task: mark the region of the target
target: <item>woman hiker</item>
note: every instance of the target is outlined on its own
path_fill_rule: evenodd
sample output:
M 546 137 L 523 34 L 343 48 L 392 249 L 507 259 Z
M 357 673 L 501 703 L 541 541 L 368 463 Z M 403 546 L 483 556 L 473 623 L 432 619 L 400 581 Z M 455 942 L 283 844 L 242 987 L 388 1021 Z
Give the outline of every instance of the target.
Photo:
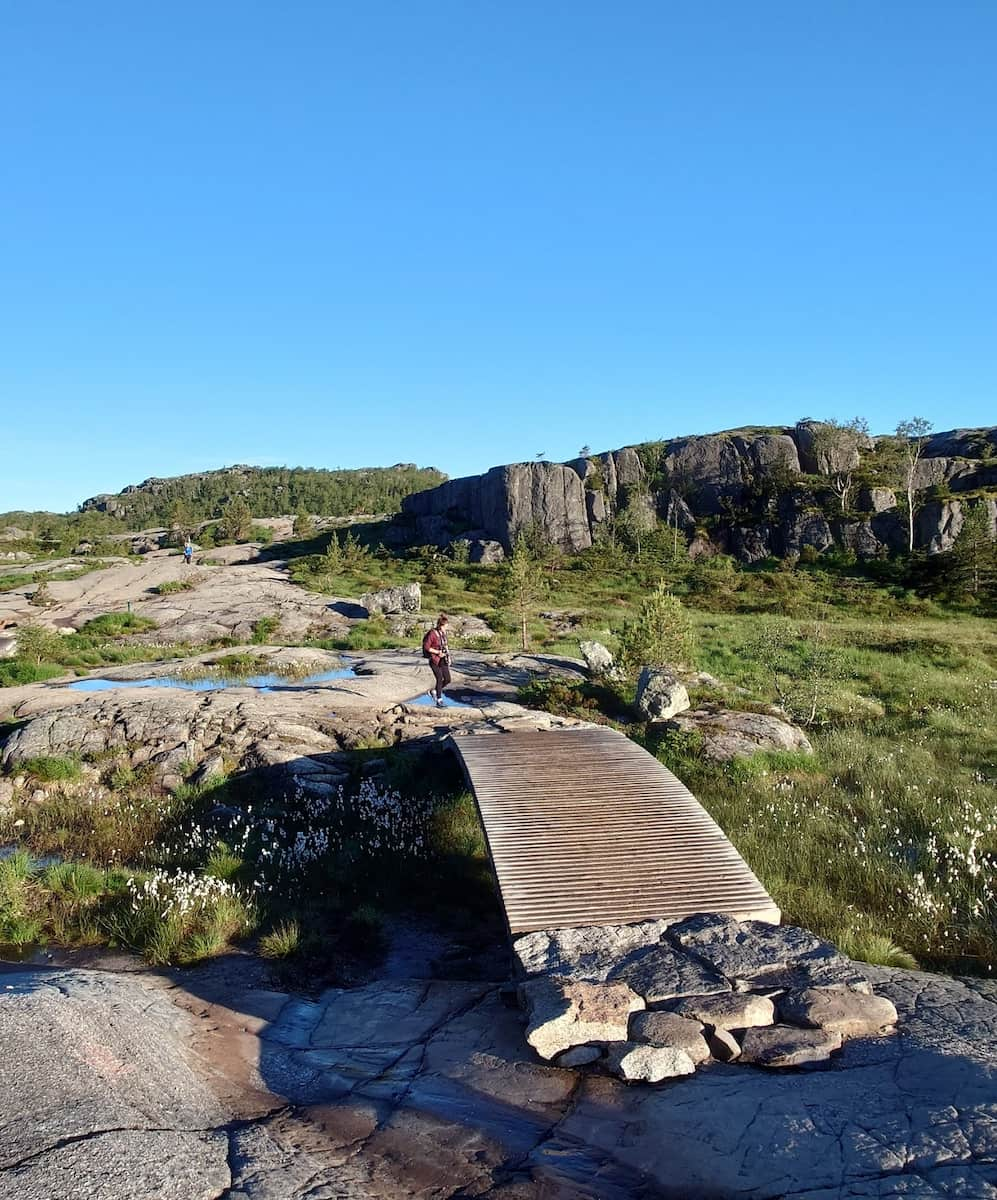
M 451 660 L 447 637 L 448 617 L 441 613 L 434 627 L 427 632 L 423 640 L 423 653 L 428 659 L 436 681 L 435 694 L 436 707 L 444 707 L 443 691 L 451 682 L 450 666 Z M 427 694 L 430 698 L 434 698 L 434 691 L 432 687 Z

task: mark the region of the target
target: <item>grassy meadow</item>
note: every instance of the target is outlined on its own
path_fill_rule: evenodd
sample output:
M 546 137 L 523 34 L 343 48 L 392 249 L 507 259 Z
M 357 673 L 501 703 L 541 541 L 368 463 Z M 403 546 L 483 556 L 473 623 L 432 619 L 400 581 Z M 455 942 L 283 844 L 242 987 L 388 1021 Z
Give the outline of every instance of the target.
M 579 640 L 593 638 L 616 650 L 622 632 L 660 580 L 682 601 L 695 640 L 687 664 L 716 678 L 693 687 L 692 702 L 758 710 L 778 699 L 806 723 L 815 754 L 764 754 L 720 766 L 705 759 L 696 736 L 667 733 L 636 720 L 632 683 L 532 684 L 523 702 L 619 726 L 676 772 L 711 812 L 791 920 L 827 935 L 856 957 L 988 975 L 997 963 L 997 631 L 979 603 L 946 606 L 909 588 L 902 564 L 876 563 L 865 569 L 833 559 L 741 569 L 726 559 L 690 564 L 654 542 L 640 554 L 608 546 L 571 558 L 550 555 L 538 564 L 527 624 L 531 651 L 577 656 Z M 167 795 L 122 761 L 41 760 L 18 769 L 32 777 L 14 807 L 0 817 L 0 844 L 20 848 L 0 864 L 0 943 L 109 941 L 134 948 L 156 962 L 191 961 L 255 932 L 262 954 L 321 973 L 323 962 L 354 947 L 375 946 L 385 913 L 419 910 L 465 930 L 500 930 L 493 887 L 474 807 L 444 757 L 424 771 L 395 749 L 374 746 L 355 755 L 355 774 L 341 796 L 272 795 L 237 777 L 188 784 Z M 426 550 L 399 555 L 367 550 L 349 538 L 325 553 L 326 536 L 289 547 L 289 571 L 300 586 L 343 597 L 412 580 L 422 583 L 424 612 L 481 616 L 496 636 L 472 648 L 512 652 L 519 647 L 520 619 L 503 592 L 503 566 L 475 566 Z M 111 613 L 73 635 L 36 647 L 35 676 L 150 656 L 149 648 L 128 643 L 136 623 Z M 346 640 L 320 644 L 353 651 L 417 644 L 418 634 L 399 640 L 382 617 L 353 625 Z M 375 785 L 362 772 L 370 756 L 387 759 L 388 775 Z M 34 785 L 50 789 L 45 804 L 24 802 Z

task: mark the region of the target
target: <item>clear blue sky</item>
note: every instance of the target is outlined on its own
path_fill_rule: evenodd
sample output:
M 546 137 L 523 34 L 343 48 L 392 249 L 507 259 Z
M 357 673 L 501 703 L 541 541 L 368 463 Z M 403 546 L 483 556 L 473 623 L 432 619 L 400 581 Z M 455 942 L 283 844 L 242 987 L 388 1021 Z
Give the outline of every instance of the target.
M 675 3 L 495 0 L 117 3 L 34 0 L 0 5 L 0 507 L 72 508 L 86 496 L 147 477 L 240 462 L 339 467 L 414 461 L 460 475 L 544 452 L 552 460 L 635 441 L 754 423 L 790 423 L 802 416 L 866 416 L 877 431 L 918 413 L 940 428 L 997 423 L 997 5 L 990 0 Z

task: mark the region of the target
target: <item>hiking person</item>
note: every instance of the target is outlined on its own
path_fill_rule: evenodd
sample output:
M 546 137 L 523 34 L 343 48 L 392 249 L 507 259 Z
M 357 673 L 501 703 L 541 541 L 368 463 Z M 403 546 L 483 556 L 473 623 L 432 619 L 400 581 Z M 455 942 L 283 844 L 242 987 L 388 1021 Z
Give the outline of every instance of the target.
M 448 619 L 445 614 L 441 614 L 436 623 L 424 636 L 422 646 L 424 655 L 428 660 L 436 681 L 435 693 L 432 687 L 426 694 L 435 701 L 437 707 L 444 707 L 443 691 L 451 682 L 450 665 L 452 661 L 447 640 Z
M 183 549 L 183 554 L 185 565 L 191 565 L 194 547 L 189 536 L 186 539 Z

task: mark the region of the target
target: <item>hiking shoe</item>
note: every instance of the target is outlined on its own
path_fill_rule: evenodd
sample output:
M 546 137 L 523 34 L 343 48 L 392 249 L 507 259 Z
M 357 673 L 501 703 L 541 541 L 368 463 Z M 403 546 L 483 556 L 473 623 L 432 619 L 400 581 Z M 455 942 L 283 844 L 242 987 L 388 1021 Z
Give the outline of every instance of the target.
M 433 703 L 436 699 L 435 694 L 433 690 L 429 689 L 426 693 L 427 698 Z
M 436 700 L 436 707 L 441 708 L 445 708 L 445 704 L 444 699 L 440 698 Z

